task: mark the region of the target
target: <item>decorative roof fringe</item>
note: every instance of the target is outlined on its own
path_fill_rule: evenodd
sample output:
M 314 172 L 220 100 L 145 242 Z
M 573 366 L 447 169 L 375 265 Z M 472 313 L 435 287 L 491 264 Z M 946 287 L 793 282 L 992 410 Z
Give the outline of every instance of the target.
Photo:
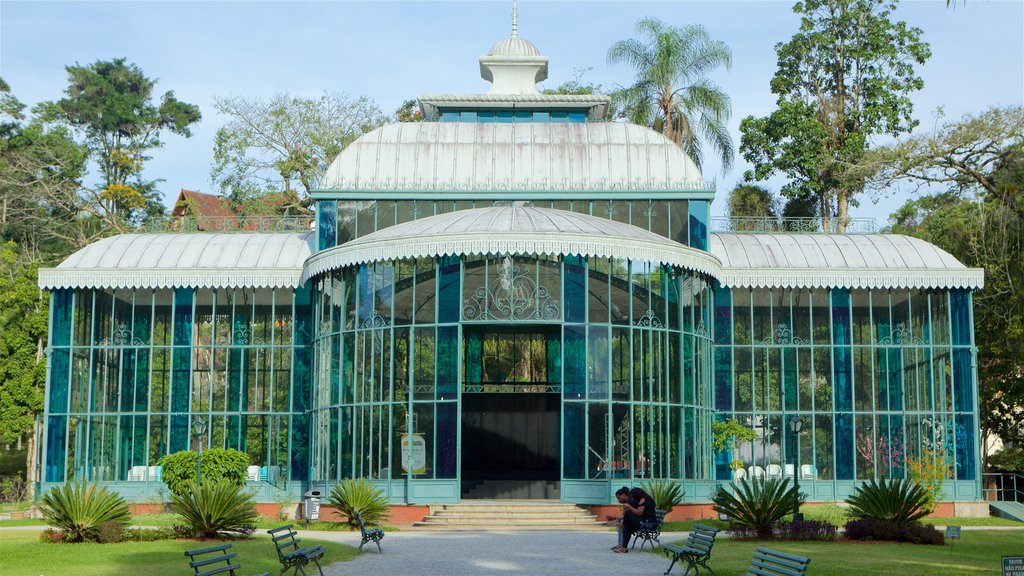
M 295 288 L 301 285 L 299 281 L 302 272 L 302 268 L 258 269 L 219 269 L 213 270 L 183 269 L 179 270 L 159 269 L 74 269 L 64 270 L 56 268 L 39 270 L 39 287 L 43 289 L 110 288 L 136 289 L 141 288 L 151 289 L 184 287 L 207 288 Z

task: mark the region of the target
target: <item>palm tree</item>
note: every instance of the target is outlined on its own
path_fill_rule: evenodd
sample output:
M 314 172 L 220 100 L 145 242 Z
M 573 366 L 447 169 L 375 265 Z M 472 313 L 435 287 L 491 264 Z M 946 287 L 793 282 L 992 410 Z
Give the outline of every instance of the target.
M 636 32 L 643 40 L 631 39 L 618 41 L 611 46 L 607 56 L 609 64 L 627 63 L 636 71 L 635 84 L 617 91 L 612 95 L 619 109 L 619 116 L 637 124 L 649 126 L 680 145 L 700 169 L 704 157 L 701 138 L 705 139 L 721 156 L 724 170 L 730 168 L 734 157 L 732 140 L 725 125 L 731 114 L 731 99 L 721 88 L 705 77 L 709 72 L 721 66 L 731 68 L 732 57 L 730 48 L 723 42 L 712 40 L 701 25 L 689 25 L 679 28 L 668 26 L 654 18 L 645 18 L 637 23 Z

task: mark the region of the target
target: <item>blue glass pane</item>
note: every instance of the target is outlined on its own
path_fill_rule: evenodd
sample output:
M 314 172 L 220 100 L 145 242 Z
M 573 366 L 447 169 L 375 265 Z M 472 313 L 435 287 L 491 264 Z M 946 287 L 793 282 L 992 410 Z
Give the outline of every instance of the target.
M 550 384 L 557 384 L 561 382 L 562 378 L 561 361 L 562 361 L 561 346 L 561 339 L 559 333 L 548 333 L 546 336 L 547 368 L 548 380 Z
M 296 289 L 294 294 L 295 302 L 294 327 L 293 370 L 292 395 L 292 410 L 298 412 L 308 409 L 311 394 L 312 378 L 312 351 L 309 346 L 312 336 L 312 315 L 311 292 L 308 287 Z
M 447 256 L 439 259 L 438 267 L 439 271 L 438 290 L 438 323 L 455 322 L 459 321 L 461 304 L 460 291 L 460 270 L 461 266 L 459 256 Z
M 514 123 L 528 123 L 532 121 L 533 114 L 529 111 L 515 111 L 514 116 Z
M 546 112 L 535 112 L 533 120 L 536 123 L 550 123 L 550 113 Z
M 950 312 L 952 327 L 952 345 L 971 345 L 970 325 L 971 305 L 971 297 L 969 291 L 959 289 L 950 291 Z
M 568 123 L 568 114 L 565 112 L 550 112 L 550 123 Z
M 291 480 L 306 480 L 310 477 L 308 476 L 309 462 L 309 447 L 310 443 L 309 432 L 309 416 L 304 414 L 302 415 L 296 415 L 292 417 L 291 428 L 292 441 L 291 448 Z
M 500 110 L 495 113 L 495 118 L 498 123 L 512 123 L 513 119 L 513 111 L 509 110 Z
M 193 289 L 187 288 L 176 288 L 174 291 L 174 312 L 173 329 L 174 333 L 173 340 L 173 345 L 191 345 Z
M 457 122 L 459 119 L 459 113 L 454 111 L 446 111 L 441 113 L 441 122 Z
M 463 111 L 460 116 L 460 120 L 464 122 L 477 122 L 478 118 L 477 117 L 477 113 L 474 111 Z
M 443 402 L 436 405 L 436 478 L 456 478 L 458 471 L 458 417 L 457 404 L 453 402 Z
M 973 415 L 957 415 L 956 420 L 956 478 L 960 480 L 974 480 L 976 476 L 976 454 L 975 449 L 977 438 Z
M 584 473 L 586 453 L 586 430 L 585 403 L 567 402 L 563 404 L 563 477 L 567 479 L 578 479 L 584 477 Z
M 563 331 L 564 379 L 563 392 L 566 399 L 571 398 L 575 399 L 583 397 L 586 378 L 586 347 L 585 326 L 573 325 L 574 326 L 565 325 Z
M 482 377 L 482 356 L 483 340 L 481 332 L 471 331 L 466 331 L 463 336 L 464 340 L 465 355 L 464 362 L 464 382 L 467 384 L 480 384 Z
M 727 412 L 732 410 L 732 382 L 731 378 L 732 374 L 731 350 L 726 347 L 715 348 L 714 356 L 715 400 L 715 409 L 721 412 Z
M 568 113 L 569 123 L 585 123 L 587 117 L 586 112 L 576 111 Z
M 70 372 L 70 352 L 66 348 L 51 351 L 51 363 L 49 385 L 49 402 L 48 411 L 52 414 L 63 414 L 68 412 L 68 392 Z
M 847 411 L 852 410 L 852 351 L 849 345 L 851 337 L 850 299 L 849 291 L 844 289 L 833 289 L 831 293 L 832 309 L 833 360 L 834 366 L 834 406 L 837 411 Z
M 318 218 L 317 227 L 319 251 L 336 246 L 337 232 L 337 220 L 338 210 L 336 201 L 317 201 Z
M 973 390 L 973 372 L 971 364 L 971 353 L 969 349 L 965 348 L 958 348 L 953 350 L 953 371 L 954 393 L 955 410 L 959 412 L 972 412 L 974 395 Z
M 65 455 L 66 416 L 49 416 L 47 420 L 47 428 L 45 473 L 44 478 L 46 482 L 64 482 Z
M 714 305 L 714 343 L 727 345 L 732 343 L 732 310 L 731 306 L 732 302 L 732 291 L 716 283 L 713 291 Z
M 189 449 L 190 432 L 189 419 L 187 415 L 171 415 L 170 421 L 169 453 L 172 453 Z
M 454 399 L 458 390 L 458 362 L 459 358 L 458 335 L 458 328 L 454 326 L 445 326 L 437 329 L 436 363 L 437 375 L 437 384 L 436 393 L 438 399 Z
M 784 402 L 784 410 L 789 411 L 794 411 L 798 409 L 797 362 L 797 358 L 796 349 L 791 347 L 784 347 L 782 350 L 782 358 L 783 362 L 782 371 L 782 379 Z
M 888 410 L 896 411 L 903 410 L 903 384 L 902 357 L 903 353 L 902 349 L 894 348 L 888 351 L 887 364 L 887 376 Z
M 586 259 L 579 256 L 565 256 L 563 260 L 564 264 L 564 270 L 565 318 L 565 322 L 586 322 L 586 316 Z
M 689 223 L 690 239 L 689 244 L 691 247 L 707 251 L 707 245 L 708 203 L 705 201 L 688 201 L 689 213 Z
M 837 414 L 835 418 L 835 455 L 836 479 L 841 480 L 852 480 L 854 477 L 854 462 L 853 445 L 854 441 L 853 426 L 853 416 L 850 414 Z
M 73 295 L 73 291 L 66 289 L 58 289 L 53 292 L 51 301 L 53 321 L 53 331 L 50 339 L 53 346 L 65 346 L 70 344 L 70 338 L 72 325 Z
M 596 399 L 608 399 L 610 392 L 611 379 L 610 368 L 610 326 L 595 325 L 589 327 L 588 350 L 588 397 Z

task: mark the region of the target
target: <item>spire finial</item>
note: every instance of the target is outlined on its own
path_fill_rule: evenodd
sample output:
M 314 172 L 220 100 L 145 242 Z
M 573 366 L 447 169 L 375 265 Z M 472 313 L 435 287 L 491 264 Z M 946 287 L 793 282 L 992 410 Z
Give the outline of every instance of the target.
M 511 37 L 518 37 L 517 24 L 518 14 L 517 5 L 517 1 L 513 0 L 512 17 L 512 26 Z

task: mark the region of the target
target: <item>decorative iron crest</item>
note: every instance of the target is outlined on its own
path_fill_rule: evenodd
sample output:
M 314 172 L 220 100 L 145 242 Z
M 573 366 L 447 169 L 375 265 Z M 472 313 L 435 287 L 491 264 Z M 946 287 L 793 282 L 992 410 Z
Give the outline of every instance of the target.
M 910 344 L 913 345 L 923 345 L 926 343 L 920 338 L 913 334 L 910 328 L 906 326 L 904 321 L 896 324 L 890 335 L 880 339 L 877 344 L 890 345 Z
M 780 323 L 774 332 L 761 342 L 755 342 L 755 344 L 765 345 L 780 344 L 807 345 L 811 343 L 793 335 L 792 328 L 785 323 Z
M 552 298 L 546 287 L 538 284 L 533 276 L 518 265 L 514 263 L 510 257 L 504 257 L 497 276 L 486 286 L 479 287 L 470 298 L 465 299 L 462 311 L 464 320 L 557 320 L 561 315 L 558 300 Z
M 111 346 L 109 345 L 122 346 L 127 345 L 134 346 L 138 346 L 146 344 L 141 339 L 134 337 L 132 331 L 128 328 L 126 324 L 122 322 L 115 329 L 112 337 L 105 338 L 98 344 L 102 346 Z
M 634 326 L 643 327 L 660 328 L 664 327 L 663 323 L 658 319 L 653 310 L 649 308 L 645 314 L 634 322 Z

